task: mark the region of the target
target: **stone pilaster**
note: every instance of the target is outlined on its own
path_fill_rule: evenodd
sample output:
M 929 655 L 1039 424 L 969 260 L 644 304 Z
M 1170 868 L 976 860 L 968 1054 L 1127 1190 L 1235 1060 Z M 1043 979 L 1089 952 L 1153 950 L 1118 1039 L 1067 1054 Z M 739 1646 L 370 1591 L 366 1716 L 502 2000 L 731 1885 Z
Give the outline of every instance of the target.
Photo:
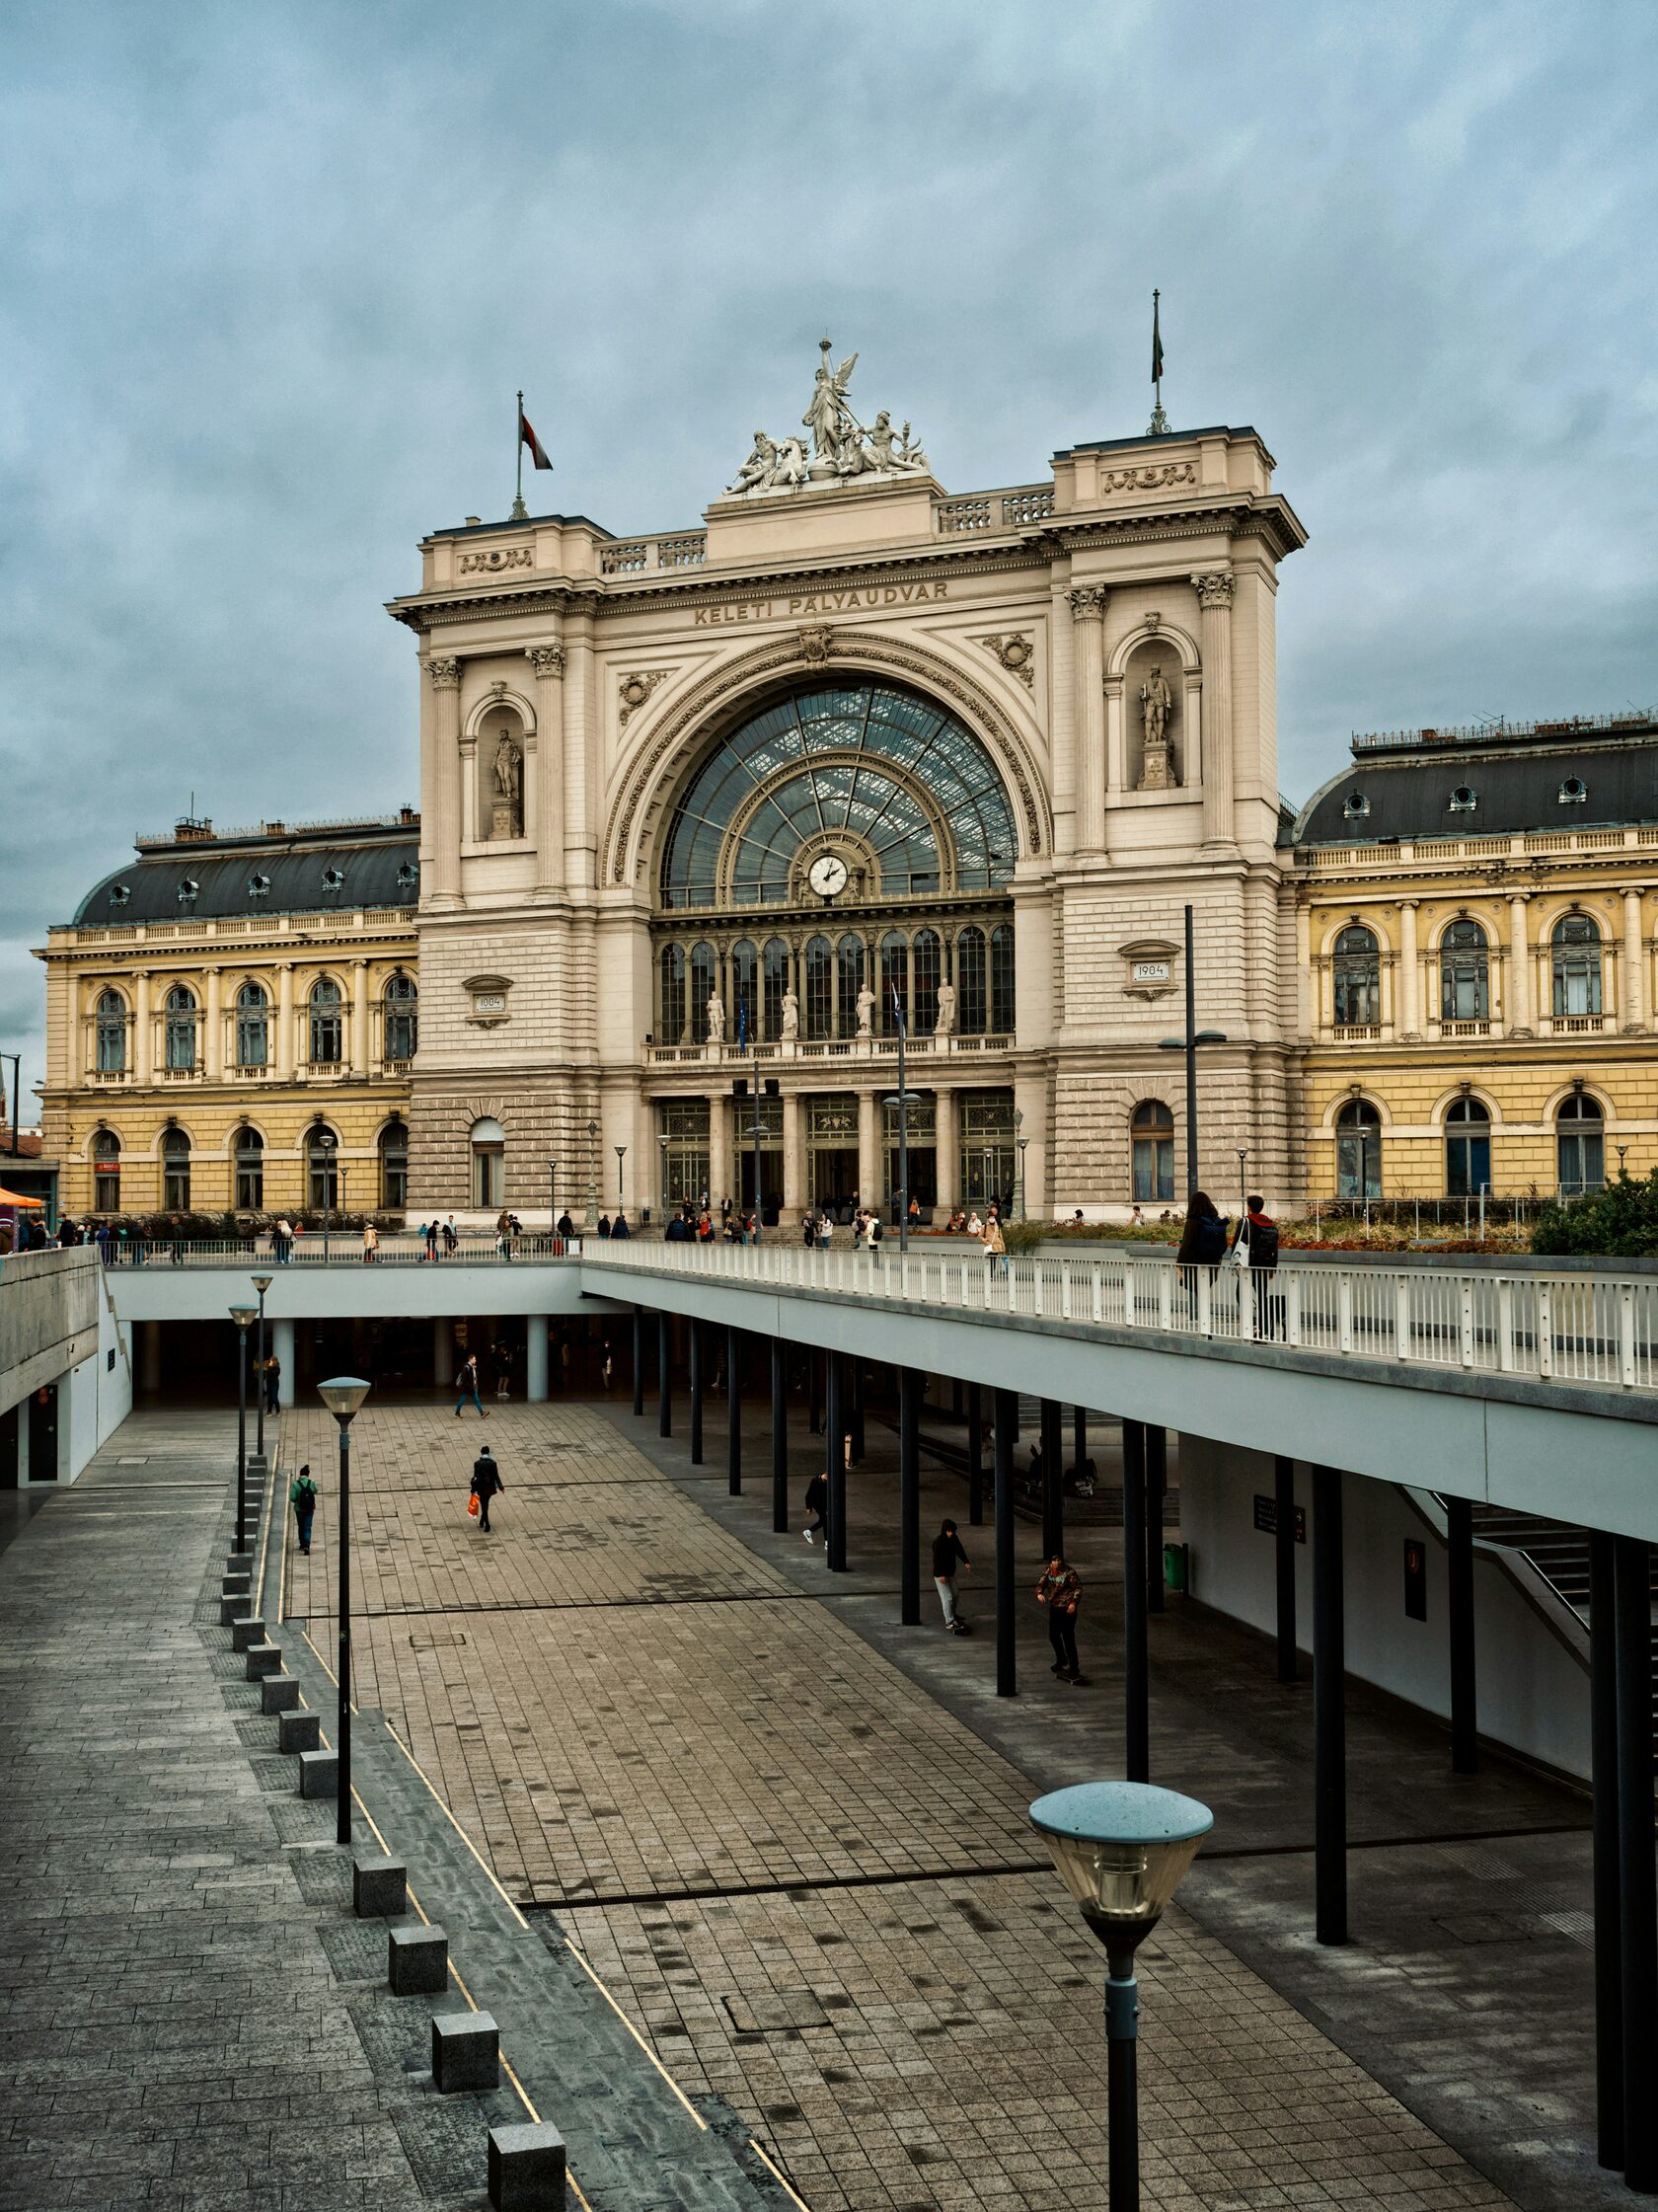
M 1073 657 L 1075 676 L 1075 717 L 1076 849 L 1079 855 L 1099 857 L 1104 848 L 1104 789 L 1106 750 L 1105 705 L 1103 683 L 1103 616 L 1107 593 L 1103 586 L 1078 585 L 1067 592 L 1073 619 Z
M 460 663 L 456 657 L 429 657 L 425 664 L 435 703 L 435 760 L 432 787 L 436 817 L 432 837 L 432 888 L 428 904 L 436 910 L 460 905 L 461 773 L 459 732 Z
M 1422 1025 L 1420 1001 L 1421 973 L 1417 930 L 1418 899 L 1411 898 L 1400 901 L 1400 933 L 1401 941 L 1400 971 L 1401 983 L 1400 1004 L 1397 1015 L 1397 1032 L 1401 1040 L 1414 1040 L 1421 1034 Z
M 1532 966 L 1527 918 L 1529 893 L 1510 895 L 1511 950 L 1505 1030 L 1510 1037 L 1530 1037 L 1534 1032 L 1531 998 Z
M 561 643 L 553 642 L 525 648 L 535 676 L 537 723 L 537 844 L 536 898 L 541 899 L 561 895 L 565 882 L 565 839 L 564 697 L 565 649 Z
M 1203 830 L 1205 846 L 1231 848 L 1234 843 L 1233 801 L 1234 793 L 1231 622 L 1236 580 L 1229 570 L 1198 572 L 1190 577 L 1200 602 L 1203 668 Z
M 1624 911 L 1622 970 L 1623 1000 L 1621 1030 L 1624 1034 L 1640 1033 L 1644 1028 L 1643 953 L 1641 925 L 1643 892 L 1639 887 L 1625 886 L 1621 889 Z

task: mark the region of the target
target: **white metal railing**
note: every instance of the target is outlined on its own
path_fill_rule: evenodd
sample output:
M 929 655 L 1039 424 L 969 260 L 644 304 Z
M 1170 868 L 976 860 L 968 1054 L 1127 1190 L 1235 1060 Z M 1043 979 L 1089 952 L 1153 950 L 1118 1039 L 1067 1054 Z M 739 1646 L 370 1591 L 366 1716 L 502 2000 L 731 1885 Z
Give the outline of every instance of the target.
M 580 1258 L 582 1239 L 562 1239 L 543 1230 L 526 1230 L 503 1245 L 491 1231 L 460 1230 L 452 1251 L 439 1238 L 431 1259 L 425 1240 L 414 1232 L 383 1232 L 373 1255 L 365 1254 L 360 1229 L 310 1230 L 291 1239 L 283 1252 L 265 1230 L 247 1237 L 191 1241 L 132 1235 L 98 1248 L 111 1268 L 185 1266 L 258 1268 L 382 1265 L 386 1266 L 505 1264 Z
M 1384 1360 L 1626 1389 L 1658 1390 L 1658 1278 L 1604 1275 L 1465 1273 L 1437 1265 L 1391 1268 L 1284 1265 L 1269 1275 L 1226 1268 L 1181 1268 L 1171 1257 L 1016 1258 L 1001 1263 L 962 1250 L 900 1255 L 891 1240 L 876 1251 L 812 1251 L 789 1242 L 757 1247 L 588 1243 L 583 1256 L 590 1266 L 662 1270 L 933 1305 L 958 1312 L 1024 1315 L 1124 1329 L 1152 1329 L 1220 1341 L 1268 1343 L 1366 1360 Z

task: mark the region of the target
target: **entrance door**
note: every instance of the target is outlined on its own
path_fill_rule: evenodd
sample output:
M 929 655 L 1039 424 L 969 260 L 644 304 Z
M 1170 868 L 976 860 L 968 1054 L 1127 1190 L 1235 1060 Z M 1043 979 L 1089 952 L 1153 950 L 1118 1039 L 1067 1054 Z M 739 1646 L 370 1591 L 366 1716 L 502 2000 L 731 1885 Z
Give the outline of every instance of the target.
M 760 1209 L 763 1225 L 776 1226 L 781 1201 L 782 1154 L 762 1147 L 760 1158 L 762 1203 Z M 755 1206 L 754 1181 L 754 1156 L 752 1147 L 741 1149 L 737 1158 L 739 1205 L 745 1212 Z
M 58 1481 L 58 1394 L 56 1385 L 47 1385 L 33 1394 L 29 1402 L 29 1476 L 32 1483 Z
M 829 1208 L 837 1214 L 854 1204 L 860 1195 L 858 1184 L 859 1154 L 857 1146 L 844 1149 L 814 1149 L 811 1155 L 811 1204 L 817 1209 Z
M 21 1407 L 14 1406 L 0 1416 L 0 1489 L 16 1489 L 19 1486 Z

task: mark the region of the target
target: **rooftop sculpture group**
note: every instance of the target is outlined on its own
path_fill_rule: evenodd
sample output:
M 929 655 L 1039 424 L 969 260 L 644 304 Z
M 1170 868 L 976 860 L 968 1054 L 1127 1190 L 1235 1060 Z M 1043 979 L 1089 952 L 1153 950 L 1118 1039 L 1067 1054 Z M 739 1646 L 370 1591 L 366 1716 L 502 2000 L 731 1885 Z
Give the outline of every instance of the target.
M 925 476 L 931 473 L 928 456 L 911 438 L 909 421 L 895 433 L 888 411 L 881 410 L 868 429 L 860 423 L 847 402 L 847 389 L 859 355 L 855 352 L 834 369 L 830 365 L 831 342 L 827 336 L 820 342 L 821 361 L 801 427 L 810 432 L 810 459 L 805 440 L 795 435 L 777 443 L 763 430 L 756 430 L 752 452 L 726 493 L 734 496 L 834 484 L 864 477 Z

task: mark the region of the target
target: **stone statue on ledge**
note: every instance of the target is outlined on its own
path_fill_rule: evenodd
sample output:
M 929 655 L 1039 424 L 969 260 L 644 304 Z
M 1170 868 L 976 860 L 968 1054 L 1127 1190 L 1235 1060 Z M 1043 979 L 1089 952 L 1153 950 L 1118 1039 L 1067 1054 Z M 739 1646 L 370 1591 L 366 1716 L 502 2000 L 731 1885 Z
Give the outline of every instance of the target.
M 947 1037 L 953 1034 L 956 1017 L 956 995 L 954 987 L 947 981 L 942 981 L 938 988 L 938 1004 L 935 1029 L 935 1036 Z
M 797 997 L 791 988 L 785 992 L 782 1002 L 782 1041 L 792 1042 L 797 1040 L 799 1028 L 799 1005 Z
M 872 1015 L 875 1003 L 875 997 L 867 980 L 859 990 L 856 1001 L 857 1033 L 860 1038 L 868 1038 L 872 1033 Z
M 708 1040 L 715 1044 L 723 1044 L 725 1037 L 726 1018 L 723 1004 L 716 992 L 711 994 L 707 1002 Z
M 1170 764 L 1168 725 L 1173 702 L 1173 696 L 1159 664 L 1154 664 L 1139 693 L 1143 719 L 1143 753 L 1141 774 L 1136 788 L 1141 791 L 1162 791 L 1171 788 L 1173 781 Z
M 912 441 L 908 421 L 899 434 L 893 432 L 889 411 L 879 411 L 872 428 L 866 431 L 848 405 L 847 390 L 859 356 L 855 351 L 836 367 L 830 366 L 831 342 L 826 336 L 820 343 L 822 358 L 801 426 L 810 432 L 811 458 L 799 436 L 774 442 L 764 430 L 756 430 L 750 456 L 726 490 L 727 497 L 797 489 L 809 483 L 823 486 L 867 477 L 921 476 L 931 473 L 925 450 Z

